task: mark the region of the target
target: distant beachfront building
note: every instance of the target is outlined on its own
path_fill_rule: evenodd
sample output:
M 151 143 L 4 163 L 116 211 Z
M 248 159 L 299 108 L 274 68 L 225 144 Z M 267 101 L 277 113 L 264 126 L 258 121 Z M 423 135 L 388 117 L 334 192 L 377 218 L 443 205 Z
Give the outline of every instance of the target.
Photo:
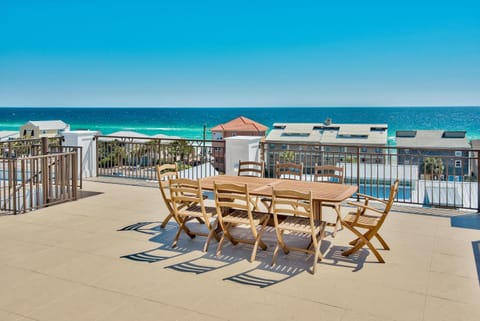
M 387 145 L 387 139 L 388 125 L 384 124 L 333 124 L 328 118 L 324 123 L 275 123 L 273 128 L 270 132 L 265 141 L 267 149 L 267 155 L 270 164 L 274 164 L 276 160 L 283 158 L 290 153 L 296 157 L 294 162 L 303 162 L 307 173 L 312 170 L 308 166 L 312 167 L 315 163 L 322 164 L 335 164 L 341 162 L 356 162 L 357 149 L 359 151 L 360 163 L 375 163 L 379 164 L 384 163 L 384 159 L 383 155 L 384 149 Z
M 400 130 L 396 132 L 396 142 L 398 157 L 398 163 L 407 165 L 412 164 L 423 164 L 420 172 L 421 178 L 426 179 L 449 180 L 462 180 L 464 175 L 469 175 L 469 155 L 471 150 L 471 146 L 468 142 L 465 131 L 424 130 Z M 434 161 L 440 159 L 443 170 L 437 170 L 429 169 L 426 163 Z
M 471 165 L 471 173 L 473 177 L 478 178 L 479 176 L 479 166 L 480 146 L 480 139 L 474 139 L 470 141 L 470 142 L 472 150 Z
M 18 139 L 19 137 L 19 132 L 17 131 L 0 131 L 0 142 L 8 141 L 9 140 Z
M 215 160 L 214 163 L 215 168 L 221 172 L 225 172 L 225 165 L 224 144 L 223 140 L 228 137 L 241 136 L 258 136 L 265 137 L 268 127 L 245 117 L 241 116 L 230 121 L 224 124 L 220 124 L 212 128 L 211 129 L 212 137 L 213 143 L 212 141 L 213 154 Z M 214 141 L 222 141 L 222 143 L 217 143 Z
M 70 126 L 64 122 L 60 120 L 52 120 L 50 121 L 30 121 L 20 127 L 19 135 L 23 138 L 30 138 L 51 137 L 55 137 L 60 136 L 65 131 L 70 131 Z

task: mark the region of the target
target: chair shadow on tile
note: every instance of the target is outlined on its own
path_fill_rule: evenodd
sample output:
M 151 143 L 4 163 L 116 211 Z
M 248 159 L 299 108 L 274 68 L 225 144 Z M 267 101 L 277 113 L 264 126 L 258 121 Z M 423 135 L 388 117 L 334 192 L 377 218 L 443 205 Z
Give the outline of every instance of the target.
M 162 245 L 159 247 L 155 248 L 122 256 L 120 258 L 128 259 L 134 261 L 148 263 L 153 263 L 177 257 L 191 251 L 187 248 L 173 248 L 168 245 Z
M 181 272 L 185 272 L 189 273 L 200 274 L 220 269 L 236 263 L 245 259 L 237 256 L 221 254 L 217 256 L 213 253 L 208 253 L 208 252 L 200 257 L 196 258 L 183 262 L 178 263 L 164 267 L 166 268 Z
M 161 230 L 160 226 L 161 222 L 156 221 L 152 222 L 138 222 L 128 226 L 122 228 L 116 231 L 132 231 L 150 235 L 154 235 L 158 234 L 162 231 Z
M 342 255 L 343 251 L 344 251 L 350 248 L 346 246 L 342 246 L 334 245 L 329 248 L 327 253 L 324 255 L 324 259 L 319 263 L 322 264 L 333 265 L 342 267 L 353 268 L 352 272 L 358 271 L 362 269 L 365 263 L 366 259 L 370 252 L 364 248 L 363 248 L 347 257 Z
M 268 263 L 262 262 L 253 268 L 243 272 L 224 278 L 223 280 L 233 282 L 244 285 L 264 288 L 286 281 L 303 272 L 309 269 L 309 263 L 305 264 L 305 262 L 301 257 L 297 260 L 289 260 L 288 263 L 282 262 L 285 260 L 278 260 L 276 265 L 272 266 L 270 262 Z
M 281 249 L 277 259 L 276 264 L 272 266 L 273 251 L 276 245 L 276 238 L 273 234 L 273 230 L 267 232 L 265 239 L 268 249 L 265 251 L 259 251 L 255 262 L 257 265 L 246 271 L 224 278 L 225 281 L 229 281 L 244 285 L 264 288 L 284 282 L 304 272 L 310 273 L 313 262 L 313 255 L 299 252 L 290 251 L 290 254 L 284 254 Z M 307 237 L 302 238 L 297 235 L 284 235 L 285 241 L 291 243 L 293 240 L 297 242 L 296 246 L 302 246 L 307 247 L 311 240 Z M 331 244 L 330 241 L 324 239 L 321 244 L 320 252 L 325 253 Z M 244 259 L 248 259 L 249 252 L 245 251 Z M 321 274 L 321 271 L 316 272 Z

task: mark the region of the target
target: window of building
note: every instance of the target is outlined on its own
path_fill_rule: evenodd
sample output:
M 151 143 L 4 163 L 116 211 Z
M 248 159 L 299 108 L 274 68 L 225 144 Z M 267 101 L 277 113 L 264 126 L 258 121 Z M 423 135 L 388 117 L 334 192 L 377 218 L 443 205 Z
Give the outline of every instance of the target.
M 362 153 L 366 153 L 367 152 L 367 148 L 366 147 L 362 147 L 361 150 Z
M 31 130 L 31 135 L 33 138 L 34 134 L 34 130 Z
M 382 153 L 382 149 L 380 148 L 375 148 L 375 153 Z
M 462 168 L 462 161 L 460 160 L 455 160 L 455 168 Z
M 462 156 L 462 152 L 460 151 L 455 151 L 455 156 L 457 157 L 461 157 Z
M 27 131 L 28 130 L 24 129 L 23 134 L 23 136 L 26 136 L 27 135 Z

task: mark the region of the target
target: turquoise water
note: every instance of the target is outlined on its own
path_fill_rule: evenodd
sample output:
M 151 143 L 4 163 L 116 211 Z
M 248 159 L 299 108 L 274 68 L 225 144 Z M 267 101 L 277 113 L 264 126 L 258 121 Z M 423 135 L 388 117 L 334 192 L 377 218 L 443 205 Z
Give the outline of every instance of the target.
M 392 141 L 396 130 L 433 129 L 456 130 L 466 130 L 469 138 L 480 138 L 480 107 L 354 107 L 332 108 L 328 107 L 318 108 L 293 107 L 285 108 L 44 108 L 14 108 L 2 107 L 0 111 L 0 130 L 18 130 L 21 125 L 30 120 L 45 120 L 60 119 L 70 124 L 72 129 L 85 129 L 98 130 L 105 134 L 121 130 L 131 130 L 150 135 L 159 134 L 178 136 L 193 139 L 202 139 L 204 124 L 207 129 L 207 139 L 210 138 L 210 128 L 240 116 L 244 116 L 270 127 L 276 122 L 322 122 L 327 118 L 331 118 L 334 123 L 373 123 L 388 124 L 390 141 Z

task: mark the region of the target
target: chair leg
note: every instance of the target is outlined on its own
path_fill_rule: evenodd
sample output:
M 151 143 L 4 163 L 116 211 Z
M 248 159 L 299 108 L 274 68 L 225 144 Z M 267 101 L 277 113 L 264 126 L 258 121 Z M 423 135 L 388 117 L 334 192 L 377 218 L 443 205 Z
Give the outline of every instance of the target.
M 161 228 L 165 228 L 168 223 L 171 218 L 172 220 L 173 214 L 171 213 L 169 213 L 166 218 L 165 218 L 160 226 Z
M 375 233 L 375 236 L 379 241 L 385 250 L 390 250 L 389 246 L 388 245 L 382 237 L 377 233 L 376 235 Z
M 213 236 L 217 241 L 217 243 L 220 239 L 217 234 L 216 229 L 216 225 L 218 224 L 215 224 L 211 226 L 209 226 L 209 232 L 206 243 L 205 243 L 204 247 L 203 252 L 207 252 L 208 250 L 209 244 Z M 215 226 L 215 229 L 214 227 Z
M 252 233 L 254 236 L 255 241 L 254 244 L 250 260 L 250 262 L 254 262 L 256 255 L 256 254 L 259 244 L 262 249 L 262 250 L 266 250 L 267 248 L 266 244 L 261 240 L 265 227 L 268 221 L 269 220 L 265 219 L 262 225 L 261 224 L 262 228 L 261 229 L 257 234 L 255 226 L 252 226 Z
M 172 247 L 176 247 L 180 234 L 183 228 L 182 226 L 184 223 L 182 222 L 178 229 L 174 238 L 174 240 L 172 244 Z
M 369 234 L 373 231 L 369 231 L 365 234 L 369 236 L 367 237 L 365 236 L 359 232 L 352 228 L 347 225 L 347 227 L 359 237 L 359 239 L 356 245 L 350 249 L 342 253 L 343 256 L 348 256 L 356 252 L 361 248 L 366 245 L 372 252 L 380 263 L 385 263 L 384 259 L 371 243 L 370 240 L 373 235 Z
M 217 247 L 216 254 L 216 256 L 218 256 L 222 253 L 221 252 L 224 242 L 226 235 L 225 237 L 225 233 L 224 233 L 221 238 Z
M 271 266 L 274 266 L 276 263 L 276 258 L 277 258 L 280 247 L 280 246 L 277 241 L 277 244 L 274 250 L 272 260 Z

